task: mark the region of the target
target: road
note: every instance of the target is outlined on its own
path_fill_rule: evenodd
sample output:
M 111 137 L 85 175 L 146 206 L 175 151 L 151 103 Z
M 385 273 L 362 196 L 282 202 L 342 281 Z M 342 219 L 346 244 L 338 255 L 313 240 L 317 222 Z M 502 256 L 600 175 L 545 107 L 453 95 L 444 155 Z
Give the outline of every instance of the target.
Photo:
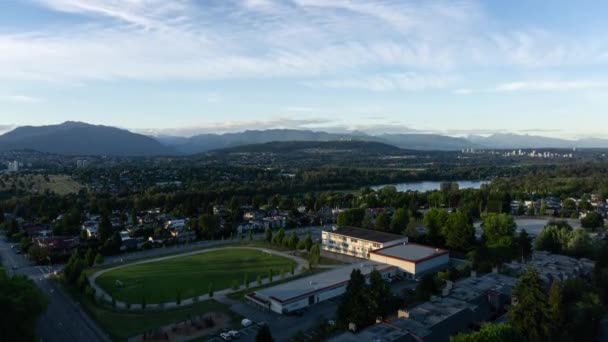
M 94 323 L 82 309 L 49 278 L 49 268 L 33 265 L 21 255 L 16 254 L 14 250 L 10 248 L 11 244 L 6 242 L 3 236 L 0 236 L 0 257 L 5 268 L 9 274 L 21 274 L 29 277 L 49 299 L 49 305 L 46 312 L 39 320 L 37 324 L 37 335 L 42 342 L 83 341 L 110 341 L 103 331 Z M 18 268 L 13 270 L 14 265 Z

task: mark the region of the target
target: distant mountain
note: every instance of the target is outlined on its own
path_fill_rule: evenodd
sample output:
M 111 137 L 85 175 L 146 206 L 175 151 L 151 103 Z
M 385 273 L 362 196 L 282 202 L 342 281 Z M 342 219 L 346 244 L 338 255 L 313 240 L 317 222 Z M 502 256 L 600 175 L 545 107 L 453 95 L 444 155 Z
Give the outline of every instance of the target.
M 143 156 L 175 154 L 175 150 L 162 144 L 158 141 L 150 137 L 130 132 L 119 128 L 68 121 L 58 125 L 40 126 L 22 126 L 0 136 L 0 150 L 21 149 L 30 149 L 45 152 L 66 155 L 104 155 L 127 156 Z
M 444 151 L 459 150 L 466 148 L 479 148 L 481 146 L 470 141 L 464 138 L 460 138 L 445 136 L 434 134 L 382 134 L 384 135 L 374 136 L 381 141 L 386 142 L 401 148 L 419 150 L 442 150 Z
M 590 138 L 574 140 L 561 139 L 532 135 L 522 135 L 506 133 L 507 134 L 502 133 L 500 134 L 494 134 L 488 137 L 476 136 L 471 136 L 467 138 L 474 143 L 489 148 L 505 149 L 518 148 L 571 148 L 575 147 L 584 148 L 608 148 L 608 140 L 604 139 Z
M 175 148 L 182 153 L 191 154 L 229 147 L 280 141 L 371 141 L 394 145 L 401 148 L 423 150 L 459 150 L 465 148 L 474 148 L 479 146 L 465 139 L 431 134 L 387 134 L 375 136 L 359 132 L 347 133 L 340 134 L 336 133 L 318 132 L 306 130 L 276 129 L 269 130 L 253 130 L 236 133 L 216 134 L 204 134 L 185 139 L 169 137 L 158 137 L 160 141 Z
M 215 150 L 208 152 L 214 154 L 254 153 L 292 154 L 296 153 L 319 154 L 356 153 L 359 154 L 402 154 L 407 151 L 385 143 L 367 141 L 274 141 L 265 143 L 245 145 Z

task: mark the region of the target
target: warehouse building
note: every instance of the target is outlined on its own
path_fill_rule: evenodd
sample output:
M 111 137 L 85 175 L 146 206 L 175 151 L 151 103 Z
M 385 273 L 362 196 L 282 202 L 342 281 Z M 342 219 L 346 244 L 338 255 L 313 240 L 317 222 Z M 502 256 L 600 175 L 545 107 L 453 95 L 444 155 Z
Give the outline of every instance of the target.
M 376 262 L 387 264 L 398 267 L 401 273 L 408 278 L 415 278 L 427 273 L 439 270 L 448 266 L 450 260 L 449 251 L 442 249 L 413 243 L 405 242 L 371 251 L 369 254 L 369 259 Z
M 348 255 L 369 260 L 369 252 L 379 249 L 408 241 L 408 237 L 366 229 L 353 227 L 334 227 L 322 231 L 322 249 L 331 252 Z
M 341 295 L 345 292 L 348 281 L 353 270 L 359 269 L 366 278 L 369 278 L 370 273 L 375 269 L 381 273 L 383 277 L 387 279 L 395 275 L 397 271 L 396 267 L 375 262 L 365 261 L 366 262 L 341 267 L 322 273 L 299 279 L 289 282 L 257 291 L 246 296 L 249 301 L 259 307 L 281 314 L 286 314 L 306 308 L 322 301 L 330 299 Z

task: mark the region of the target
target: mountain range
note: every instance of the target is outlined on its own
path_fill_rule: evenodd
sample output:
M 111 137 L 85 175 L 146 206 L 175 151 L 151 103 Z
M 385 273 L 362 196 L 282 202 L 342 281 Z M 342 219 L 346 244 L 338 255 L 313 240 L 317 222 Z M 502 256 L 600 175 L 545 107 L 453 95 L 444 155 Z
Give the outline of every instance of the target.
M 107 155 L 130 156 L 173 155 L 188 155 L 246 145 L 296 141 L 319 142 L 355 141 L 381 143 L 403 149 L 418 150 L 436 150 L 449 151 L 474 148 L 479 149 L 487 148 L 498 149 L 533 148 L 608 148 L 608 139 L 592 138 L 588 139 L 570 140 L 531 135 L 505 134 L 495 134 L 488 136 L 453 137 L 436 134 L 423 134 L 419 133 L 371 135 L 363 132 L 333 133 L 305 130 L 284 129 L 252 130 L 236 133 L 214 134 L 204 134 L 187 137 L 164 136 L 152 137 L 109 126 L 93 125 L 85 123 L 68 121 L 58 125 L 38 126 L 22 126 L 0 136 L 0 150 L 31 149 L 43 152 L 67 155 Z

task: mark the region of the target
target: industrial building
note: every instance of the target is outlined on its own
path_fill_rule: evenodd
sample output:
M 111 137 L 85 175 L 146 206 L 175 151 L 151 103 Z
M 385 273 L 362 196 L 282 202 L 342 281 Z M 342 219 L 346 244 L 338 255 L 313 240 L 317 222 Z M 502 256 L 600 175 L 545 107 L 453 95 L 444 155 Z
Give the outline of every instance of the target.
M 369 252 L 369 259 L 381 263 L 387 264 L 398 267 L 402 274 L 409 278 L 415 278 L 427 273 L 439 270 L 448 266 L 450 258 L 448 250 L 426 246 L 405 241 L 401 243 L 382 248 Z
M 407 237 L 403 236 L 366 229 L 353 227 L 334 227 L 322 231 L 322 249 L 331 252 L 348 255 L 364 259 L 369 259 L 369 254 L 371 251 L 394 245 L 408 241 Z
M 389 278 L 395 275 L 398 270 L 393 266 L 367 261 L 359 263 L 337 268 L 326 272 L 295 280 L 290 282 L 259 290 L 246 296 L 249 301 L 262 308 L 268 310 L 281 314 L 285 314 L 299 310 L 315 304 L 341 295 L 345 292 L 348 281 L 353 270 L 359 269 L 363 275 L 367 278 L 374 269 L 378 270 L 384 278 Z

